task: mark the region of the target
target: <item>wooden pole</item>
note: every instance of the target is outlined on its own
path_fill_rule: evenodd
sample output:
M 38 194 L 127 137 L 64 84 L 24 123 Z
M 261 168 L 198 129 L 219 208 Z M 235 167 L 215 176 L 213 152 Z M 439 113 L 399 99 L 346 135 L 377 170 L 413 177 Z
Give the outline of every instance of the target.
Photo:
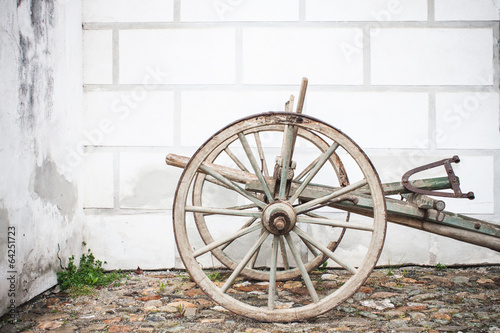
M 308 83 L 308 79 L 304 77 L 302 79 L 299 96 L 297 104 L 296 113 L 301 114 L 302 112 L 303 107 Z

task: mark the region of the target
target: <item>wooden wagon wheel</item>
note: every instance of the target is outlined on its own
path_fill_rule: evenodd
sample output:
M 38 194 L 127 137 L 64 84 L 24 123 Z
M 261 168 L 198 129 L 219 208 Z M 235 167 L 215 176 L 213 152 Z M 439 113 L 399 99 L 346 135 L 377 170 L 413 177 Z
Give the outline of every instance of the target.
M 316 316 L 333 308 L 348 298 L 362 285 L 373 269 L 381 252 L 385 235 L 386 219 L 385 200 L 378 175 L 367 157 L 353 141 L 337 129 L 311 117 L 287 113 L 265 113 L 240 120 L 219 131 L 194 154 L 181 176 L 174 200 L 174 231 L 179 253 L 192 278 L 208 296 L 227 309 L 241 315 L 264 321 L 293 321 Z M 257 184 L 246 188 L 220 173 L 210 164 L 230 142 L 237 142 L 246 153 Z M 281 130 L 285 132 L 282 141 L 284 146 L 277 164 L 274 178 L 266 176 L 251 150 L 247 137 L 266 130 Z M 337 289 L 325 294 L 316 290 L 306 266 L 317 266 L 315 260 L 301 259 L 300 244 L 309 251 L 313 258 L 325 256 L 331 259 L 350 274 L 347 280 Z M 345 187 L 332 185 L 330 193 L 311 199 L 315 186 L 311 181 L 320 174 L 326 162 L 334 155 L 347 161 L 359 179 Z M 373 218 L 359 216 L 355 221 L 341 221 L 325 212 L 320 207 L 342 200 L 349 200 L 349 193 L 362 187 L 373 199 Z M 281 295 L 276 289 L 276 280 L 286 271 L 299 273 L 307 288 L 309 300 L 288 309 L 278 308 L 275 304 L 281 302 Z M 312 158 L 307 164 L 305 175 L 301 182 L 291 183 L 289 175 L 294 164 L 291 160 L 295 148 L 296 157 L 300 155 L 295 145 L 312 132 L 311 138 L 319 138 L 329 146 L 315 145 L 318 159 Z M 266 278 L 269 282 L 266 304 L 256 304 L 230 288 L 240 275 L 251 275 L 258 270 L 257 278 Z M 230 261 L 231 274 L 221 285 L 210 280 L 203 269 L 203 257 L 212 254 L 220 259 L 229 249 L 229 245 L 222 253 L 220 249 L 230 243 L 242 256 L 234 255 Z M 341 230 L 347 229 L 348 237 L 344 237 L 335 252 L 328 248 L 331 239 L 325 243 L 311 236 L 309 230 L 326 225 Z M 205 180 L 201 173 L 209 175 L 214 187 L 211 198 L 197 199 L 198 194 L 208 192 L 195 187 L 197 179 Z M 279 263 L 278 249 L 282 238 L 290 248 L 284 254 L 296 268 L 288 269 Z M 259 267 L 245 268 L 259 250 L 267 251 L 269 262 Z M 228 200 L 227 194 L 242 202 L 235 205 L 212 205 L 216 199 Z M 363 254 L 356 260 L 349 258 L 349 252 L 355 249 Z M 210 228 L 208 218 L 218 224 L 218 228 L 205 232 L 203 228 Z M 196 223 L 195 215 L 204 216 L 202 227 Z M 306 146 L 302 149 L 307 152 L 310 147 Z
M 270 173 L 265 151 L 261 137 L 272 136 L 276 132 L 283 133 L 285 125 L 268 125 L 247 130 L 243 133 L 249 140 L 253 140 L 258 154 L 263 175 L 269 177 Z M 216 159 L 223 153 L 228 155 L 242 171 L 249 171 L 247 166 L 235 155 L 230 144 L 239 145 L 238 137 L 234 136 L 231 140 L 227 140 L 213 150 L 205 162 L 218 164 Z M 276 281 L 288 280 L 300 276 L 300 270 L 296 267 L 290 267 L 284 247 L 284 239 L 283 236 L 280 240 L 281 248 L 282 270 L 277 272 Z M 348 177 L 344 166 L 339 156 L 334 152 L 329 159 L 332 170 L 331 174 L 336 175 L 337 185 L 345 187 L 349 184 Z M 318 148 L 321 153 L 325 153 L 329 147 L 328 143 L 319 136 L 312 132 L 299 128 L 297 134 L 299 139 L 303 139 L 307 143 Z M 255 280 L 269 281 L 269 271 L 254 268 L 257 262 L 260 250 L 253 257 L 248 266 L 241 271 L 242 275 Z M 211 251 L 212 255 L 229 269 L 236 269 L 239 261 L 232 258 L 230 252 L 224 250 L 232 244 L 232 241 Z M 192 199 L 195 206 L 203 206 L 203 192 L 204 184 L 210 181 L 205 173 L 199 173 L 194 183 L 192 194 Z M 206 245 L 211 244 L 215 241 L 207 225 L 204 214 L 197 213 L 193 215 L 200 235 Z M 308 272 L 315 269 L 329 258 L 323 253 L 312 250 L 313 256 L 304 265 Z M 340 230 L 330 231 L 329 243 L 325 246 L 331 251 L 335 250 L 345 233 L 345 227 Z M 314 166 L 313 162 L 293 179 L 298 182 L 306 176 L 308 170 Z M 257 222 L 258 218 L 249 218 L 240 229 L 247 227 Z M 346 213 L 342 220 L 349 221 L 349 213 Z

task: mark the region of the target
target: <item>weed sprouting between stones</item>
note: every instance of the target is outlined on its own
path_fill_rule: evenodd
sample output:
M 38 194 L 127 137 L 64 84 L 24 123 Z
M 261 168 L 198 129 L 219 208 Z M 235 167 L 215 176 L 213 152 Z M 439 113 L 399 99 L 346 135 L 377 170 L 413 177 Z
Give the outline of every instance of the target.
M 69 259 L 68 266 L 61 271 L 57 272 L 57 280 L 59 285 L 62 290 L 68 290 L 72 296 L 88 295 L 94 293 L 97 286 L 105 286 L 114 283 L 120 283 L 118 282 L 127 275 L 119 271 L 117 271 L 106 273 L 103 267 L 106 263 L 96 259 L 90 249 L 89 249 L 87 253 L 82 254 L 78 267 L 74 262 L 75 259 L 73 254 Z

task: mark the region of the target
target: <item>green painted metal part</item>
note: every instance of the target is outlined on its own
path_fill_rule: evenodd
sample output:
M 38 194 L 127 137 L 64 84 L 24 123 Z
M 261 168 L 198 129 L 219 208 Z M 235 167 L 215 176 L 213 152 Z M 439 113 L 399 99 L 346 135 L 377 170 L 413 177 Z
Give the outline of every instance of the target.
M 439 177 L 437 178 L 432 178 L 410 181 L 411 184 L 416 187 L 429 190 L 436 190 L 449 189 L 450 187 L 449 181 L 447 177 Z M 385 195 L 393 195 L 405 193 L 409 193 L 409 191 L 403 186 L 401 182 L 382 183 L 382 188 Z M 317 191 L 325 196 L 325 191 L 332 192 L 339 189 L 338 187 L 333 187 L 311 183 L 305 189 L 309 194 L 303 194 L 299 197 L 311 197 L 309 196 L 318 197 L 323 195 L 316 196 L 313 192 Z M 262 192 L 262 188 L 260 183 L 256 181 L 251 181 L 246 184 L 246 189 L 251 191 Z M 367 186 L 363 186 L 356 192 L 359 193 L 369 194 L 370 192 Z M 295 191 L 303 183 L 294 181 L 292 184 L 291 192 Z M 270 189 L 274 186 L 271 179 L 267 179 Z
M 500 226 L 467 216 L 446 211 L 439 212 L 433 209 L 422 209 L 405 201 L 386 198 L 386 205 L 390 221 L 390 214 L 395 215 L 404 216 L 420 220 L 448 226 L 462 229 L 500 238 Z M 357 204 L 347 201 L 332 204 L 333 207 L 350 211 L 355 211 L 357 210 L 348 208 L 353 207 L 369 210 L 373 209 L 373 203 L 369 195 L 356 194 Z
M 446 211 L 438 211 L 434 209 L 423 209 L 406 201 L 389 198 L 386 197 L 386 205 L 390 222 L 392 218 L 398 221 L 406 217 L 418 221 L 423 221 L 460 229 L 497 238 L 500 238 L 500 226 L 467 216 Z M 371 211 L 373 211 L 373 205 L 368 187 L 360 187 L 334 202 L 330 203 L 329 206 L 347 211 L 359 213 L 369 216 Z M 341 188 L 313 184 L 309 184 L 301 193 L 299 199 L 303 201 L 311 201 L 315 199 L 330 195 Z M 430 190 L 438 190 L 451 188 L 447 177 L 441 177 L 439 178 L 431 178 L 411 181 L 412 185 L 419 188 Z M 382 185 L 385 195 L 401 194 L 410 192 L 400 183 L 396 182 L 394 183 L 387 183 Z M 250 191 L 262 192 L 262 188 L 259 182 L 248 182 L 245 188 Z M 292 192 L 302 185 L 300 182 L 293 182 L 291 186 Z

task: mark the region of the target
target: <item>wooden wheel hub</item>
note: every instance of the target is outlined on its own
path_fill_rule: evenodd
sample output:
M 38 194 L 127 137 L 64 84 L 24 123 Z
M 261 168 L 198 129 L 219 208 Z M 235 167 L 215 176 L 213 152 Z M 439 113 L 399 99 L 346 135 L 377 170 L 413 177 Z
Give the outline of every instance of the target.
M 288 233 L 294 228 L 297 218 L 297 216 L 293 208 L 289 203 L 281 201 L 276 201 L 266 206 L 263 212 L 262 217 L 263 224 L 266 229 L 270 232 L 275 235 L 283 235 Z

